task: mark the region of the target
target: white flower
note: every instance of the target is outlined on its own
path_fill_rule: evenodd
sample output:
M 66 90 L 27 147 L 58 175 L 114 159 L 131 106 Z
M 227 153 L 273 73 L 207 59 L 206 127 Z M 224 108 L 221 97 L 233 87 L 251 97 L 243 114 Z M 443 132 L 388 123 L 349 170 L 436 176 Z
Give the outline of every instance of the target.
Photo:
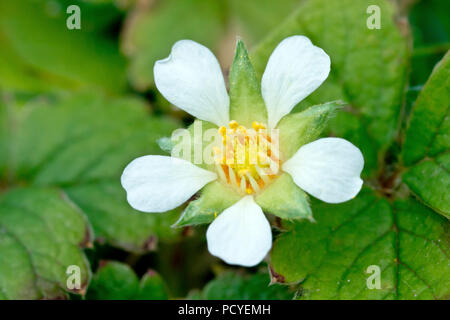
M 235 176 L 235 171 L 229 168 L 224 172 L 221 165 L 216 173 L 200 168 L 185 160 L 166 156 L 147 155 L 134 160 L 125 168 L 121 180 L 123 186 L 127 192 L 127 199 L 131 206 L 138 210 L 146 212 L 164 212 L 179 206 L 207 184 L 227 174 L 228 181 L 232 180 L 245 191 L 247 185 L 249 195 L 243 193 L 241 200 L 222 212 L 210 225 L 207 232 L 208 250 L 214 255 L 231 264 L 246 266 L 253 266 L 261 262 L 270 250 L 272 243 L 272 235 L 270 226 L 261 209 L 255 201 L 252 194 L 260 189 L 250 174 Z M 154 69 L 155 83 L 158 89 L 168 101 L 199 119 L 211 122 L 220 127 L 230 128 L 229 120 L 229 99 L 219 64 L 210 50 L 194 41 L 182 40 L 175 44 L 168 58 L 156 62 Z M 330 59 L 323 50 L 313 45 L 309 39 L 303 36 L 292 36 L 282 41 L 272 53 L 262 78 L 261 91 L 267 110 L 269 128 L 275 128 L 281 118 L 288 114 L 299 102 L 319 87 L 328 76 L 330 69 Z M 323 138 L 302 146 L 291 158 L 282 164 L 281 169 L 291 175 L 296 185 L 316 198 L 329 203 L 340 203 L 353 198 L 360 190 L 363 182 L 360 177 L 364 162 L 363 157 L 359 149 L 346 140 L 338 138 Z

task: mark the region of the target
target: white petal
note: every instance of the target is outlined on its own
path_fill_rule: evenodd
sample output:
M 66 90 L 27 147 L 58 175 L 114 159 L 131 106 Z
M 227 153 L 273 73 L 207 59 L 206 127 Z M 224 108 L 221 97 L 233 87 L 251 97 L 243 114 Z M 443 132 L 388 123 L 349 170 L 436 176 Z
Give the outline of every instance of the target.
M 330 69 L 330 58 L 321 48 L 314 46 L 308 38 L 303 36 L 292 36 L 283 40 L 275 49 L 270 57 L 262 78 L 262 95 L 267 106 L 269 127 L 274 128 L 280 119 L 291 111 L 293 107 L 319 87 L 328 76 Z
M 229 264 L 249 267 L 256 265 L 262 261 L 269 251 L 272 245 L 272 237 L 271 228 L 260 207 L 256 204 L 251 196 L 246 196 L 238 202 L 224 211 L 212 222 L 207 231 L 207 237 L 208 249 L 211 254 L 218 257 Z
M 156 86 L 161 93 L 168 101 L 199 119 L 213 122 L 219 126 L 226 125 L 229 121 L 229 98 L 226 89 L 224 80 L 219 63 L 211 51 L 204 46 L 190 40 L 182 40 L 175 43 L 168 58 L 156 62 L 154 68 L 154 77 Z
M 361 151 L 351 143 L 344 139 L 338 138 L 323 138 L 302 146 L 293 157 L 284 163 L 282 169 L 290 174 L 297 185 L 304 190 L 320 200 L 330 203 L 337 203 L 344 202 L 351 199 L 357 195 L 361 188 L 363 183 L 360 177 L 364 164 L 364 160 Z
M 149 212 L 164 212 L 175 208 L 187 200 L 206 184 L 211 181 L 217 178 L 216 174 L 200 168 L 185 160 L 166 156 L 148 155 L 133 160 L 125 169 L 122 175 L 121 180 L 122 186 L 127 192 L 127 200 L 132 207 L 140 211 Z

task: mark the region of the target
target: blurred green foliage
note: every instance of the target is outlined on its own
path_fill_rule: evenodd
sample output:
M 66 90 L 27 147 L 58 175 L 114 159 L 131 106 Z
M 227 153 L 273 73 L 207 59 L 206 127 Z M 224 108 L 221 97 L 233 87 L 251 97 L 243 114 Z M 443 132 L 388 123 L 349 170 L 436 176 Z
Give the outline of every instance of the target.
M 104 261 L 94 275 L 86 296 L 87 299 L 102 300 L 122 300 L 126 299 L 145 300 L 162 300 L 168 298 L 167 290 L 161 276 L 150 270 L 139 280 L 132 268 L 128 265 L 123 263 L 112 261 Z
M 277 284 L 269 285 L 269 276 L 265 273 L 256 273 L 250 276 L 246 276 L 241 274 L 229 272 L 224 272 L 216 278 L 208 283 L 201 291 L 193 291 L 188 295 L 188 299 L 227 300 L 286 300 L 293 299 L 294 293 L 291 288 Z
M 153 66 L 155 61 L 168 55 L 173 44 L 180 39 L 189 39 L 197 41 L 214 50 L 225 67 L 229 66 L 233 53 L 236 35 L 244 36 L 249 44 L 260 40 L 265 36 L 298 5 L 298 1 L 290 0 L 281 0 L 276 3 L 270 0 L 249 0 L 245 1 L 235 0 L 212 1 L 198 0 L 166 0 L 164 1 L 137 1 L 136 8 L 132 11 L 127 20 L 123 31 L 122 48 L 130 59 L 129 73 L 131 82 L 137 90 L 145 90 L 153 86 Z
M 409 16 L 414 44 L 411 73 L 411 86 L 422 85 L 426 82 L 433 67 L 442 57 L 445 52 L 450 49 L 450 20 L 447 13 L 450 12 L 450 2 L 441 0 L 423 0 L 418 2 L 412 8 Z
M 46 1 L 20 0 L 22 1 L 2 1 L 0 5 L 0 38 L 5 49 L 6 56 L 0 59 L 2 64 L 0 82 L 2 88 L 35 92 L 40 92 L 56 88 L 74 89 L 89 88 L 105 91 L 109 93 L 118 93 L 126 89 L 126 81 L 125 60 L 119 52 L 118 44 L 113 39 L 102 36 L 88 30 L 104 27 L 108 20 L 94 24 L 94 16 L 102 16 L 103 10 L 86 10 L 83 15 L 91 12 L 92 16 L 86 15 L 87 19 L 87 31 L 71 31 L 66 26 L 66 15 L 64 2 Z
M 378 196 L 371 190 L 364 188 L 355 199 L 349 202 L 336 205 L 314 202 L 313 207 L 316 224 L 312 224 L 305 221 L 293 224 L 286 223 L 285 228 L 289 231 L 282 234 L 273 248 L 271 259 L 273 277 L 279 282 L 286 283 L 302 282 L 303 292 L 299 299 L 444 299 L 448 294 L 450 268 L 448 264 L 448 229 L 448 221 L 413 199 L 400 199 L 390 203 L 388 199 Z M 377 290 L 369 289 L 365 281 L 368 277 L 367 268 L 373 264 L 380 268 L 381 289 Z

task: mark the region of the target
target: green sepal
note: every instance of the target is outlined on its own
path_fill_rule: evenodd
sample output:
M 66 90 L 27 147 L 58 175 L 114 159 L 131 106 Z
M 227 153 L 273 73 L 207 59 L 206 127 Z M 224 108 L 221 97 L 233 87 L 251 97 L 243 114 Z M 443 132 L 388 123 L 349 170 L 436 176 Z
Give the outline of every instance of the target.
M 443 153 L 448 152 L 450 148 L 450 122 L 448 116 L 450 109 L 450 52 L 449 50 L 439 63 L 435 67 L 433 71 L 419 95 L 413 107 L 406 131 L 402 154 L 403 163 L 407 166 L 411 166 L 415 164 L 426 157 L 433 158 Z
M 264 101 L 261 94 L 260 82 L 258 80 L 254 69 L 251 63 L 246 49 L 242 40 L 237 40 L 235 56 L 230 70 L 229 79 L 229 83 L 230 87 L 229 91 L 230 101 L 230 119 L 235 120 L 239 123 L 247 127 L 250 127 L 254 121 L 267 123 L 267 113 Z
M 325 128 L 330 118 L 334 116 L 337 109 L 345 104 L 341 101 L 334 101 L 319 105 L 313 106 L 301 112 L 287 115 L 281 120 L 277 127 L 279 130 L 279 140 L 281 155 L 284 160 L 289 160 L 301 146 L 317 139 Z
M 450 219 L 450 192 L 448 192 L 450 183 L 450 175 L 449 171 L 450 165 L 450 154 L 447 153 L 433 159 L 427 159 L 413 166 L 405 171 L 402 176 L 403 180 L 408 186 L 411 192 L 435 211 Z
M 255 201 L 266 212 L 275 215 L 283 219 L 305 219 L 313 220 L 312 215 L 312 211 L 310 207 L 308 195 L 294 183 L 290 175 L 286 173 L 284 173 L 266 187 L 260 195 L 256 196 Z
M 141 300 L 163 300 L 168 299 L 168 291 L 165 282 L 161 276 L 161 275 L 150 269 L 141 279 L 139 286 L 139 291 L 134 297 L 134 299 Z
M 79 210 L 67 199 L 62 191 L 55 188 L 24 187 L 12 189 L 1 194 L 0 205 L 0 300 L 61 299 L 66 299 L 68 291 L 74 294 L 84 295 L 86 289 L 90 281 L 91 272 L 82 248 L 91 247 L 94 236 L 91 227 L 84 214 Z M 74 265 L 79 268 L 79 281 L 80 287 L 67 287 L 74 271 L 67 268 Z
M 204 169 L 215 171 L 215 165 L 206 163 L 204 157 L 205 148 L 209 148 L 212 146 L 213 140 L 209 140 L 205 133 L 208 129 L 217 129 L 217 126 L 209 122 L 196 119 L 187 129 L 178 129 L 174 131 L 169 142 L 163 138 L 158 141 L 160 148 L 170 150 L 172 156 L 181 158 L 190 162 Z M 196 148 L 198 148 L 197 152 L 198 156 L 203 156 L 197 159 L 195 156 Z M 187 154 L 183 151 L 186 150 Z
M 209 223 L 213 221 L 216 215 L 218 215 L 226 209 L 238 201 L 242 197 L 237 192 L 218 181 L 214 181 L 204 187 L 199 198 L 193 201 L 191 201 L 182 214 L 180 218 L 172 227 L 182 227 L 192 225 L 196 225 Z
M 161 150 L 170 154 L 174 146 L 174 143 L 171 138 L 167 137 L 163 137 L 159 139 L 158 138 L 157 143 Z

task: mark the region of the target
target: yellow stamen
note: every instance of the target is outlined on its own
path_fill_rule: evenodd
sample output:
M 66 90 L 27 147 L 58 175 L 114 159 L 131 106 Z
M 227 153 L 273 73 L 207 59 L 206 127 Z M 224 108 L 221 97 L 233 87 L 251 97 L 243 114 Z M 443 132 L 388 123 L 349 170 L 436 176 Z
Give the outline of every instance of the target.
M 251 194 L 260 192 L 276 176 L 279 165 L 279 155 L 277 149 L 277 144 L 273 141 L 278 141 L 278 139 L 272 140 L 274 136 L 269 135 L 265 129 L 265 125 L 256 121 L 252 123 L 253 130 L 247 131 L 247 128 L 236 121 L 231 120 L 228 127 L 221 126 L 218 130 L 222 138 L 223 147 L 213 147 L 214 153 L 218 155 L 216 158 L 216 167 L 219 178 L 242 194 Z
M 237 129 L 239 125 L 237 121 L 233 120 L 229 122 L 229 127 L 234 130 L 236 130 L 236 127 Z
M 226 134 L 227 130 L 228 129 L 224 126 L 221 126 L 218 131 L 219 131 L 219 133 L 223 136 Z
M 239 170 L 238 171 L 238 175 L 241 176 L 246 175 L 244 174 L 248 173 L 249 169 L 247 168 Z
M 253 177 L 253 176 L 247 173 L 246 176 L 248 179 L 253 190 L 256 192 L 260 191 L 260 188 L 258 184 Z
M 260 129 L 264 129 L 267 128 L 263 125 L 265 124 L 260 123 L 255 121 L 255 122 L 252 123 L 252 126 L 255 131 L 259 131 Z

